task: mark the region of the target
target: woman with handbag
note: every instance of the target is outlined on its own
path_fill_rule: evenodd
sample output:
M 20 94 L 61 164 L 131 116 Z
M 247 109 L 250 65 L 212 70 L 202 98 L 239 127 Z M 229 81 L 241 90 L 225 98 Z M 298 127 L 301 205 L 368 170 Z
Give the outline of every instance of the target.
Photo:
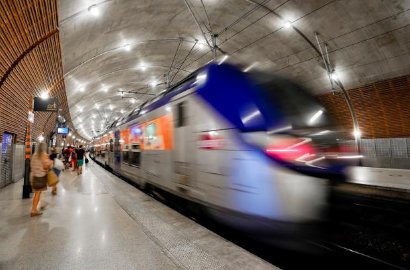
M 38 205 L 41 196 L 41 192 L 47 190 L 47 183 L 48 179 L 47 174 L 53 164 L 52 160 L 50 160 L 49 156 L 46 152 L 46 147 L 47 147 L 45 143 L 40 143 L 35 154 L 32 157 L 30 164 L 31 165 L 32 181 L 31 185 L 34 193 L 33 202 L 31 212 L 31 217 L 37 216 L 43 214 L 37 210 Z

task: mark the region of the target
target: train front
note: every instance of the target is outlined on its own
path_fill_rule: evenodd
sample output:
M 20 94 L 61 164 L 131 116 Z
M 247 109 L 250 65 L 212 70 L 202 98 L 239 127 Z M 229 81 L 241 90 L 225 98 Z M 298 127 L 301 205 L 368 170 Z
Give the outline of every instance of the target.
M 232 151 L 230 158 L 226 158 L 228 179 L 226 184 L 228 191 L 223 209 L 213 211 L 214 215 L 233 226 L 262 231 L 271 230 L 294 232 L 302 224 L 310 224 L 322 219 L 326 205 L 330 183 L 344 182 L 346 161 L 359 158 L 354 152 L 340 146 L 344 134 L 336 123 L 331 118 L 323 105 L 299 85 L 288 80 L 270 74 L 256 73 L 245 73 L 233 65 L 225 64 L 219 65 L 215 63 L 208 66 L 198 77 L 202 79 L 198 87 L 198 93 L 236 132 L 224 138 Z

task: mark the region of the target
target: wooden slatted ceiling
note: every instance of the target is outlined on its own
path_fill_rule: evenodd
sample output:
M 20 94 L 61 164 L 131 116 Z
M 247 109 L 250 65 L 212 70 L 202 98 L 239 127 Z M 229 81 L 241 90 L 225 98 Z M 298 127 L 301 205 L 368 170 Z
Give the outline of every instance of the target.
M 360 128 L 364 138 L 381 138 L 410 137 L 410 75 L 395 78 L 348 90 L 349 95 L 355 108 Z M 330 93 L 324 94 L 319 97 L 326 105 L 332 115 L 348 130 L 353 130 L 351 117 L 347 106 L 341 93 Z
M 23 141 L 30 97 L 40 96 L 43 91 L 49 91 L 49 96 L 58 98 L 62 112 L 72 127 L 64 85 L 60 43 L 57 27 L 58 25 L 57 4 L 56 0 L 0 0 L 0 110 L 0 137 L 5 131 L 16 133 L 18 140 Z M 43 130 L 46 135 L 54 129 L 56 116 L 49 113 L 41 112 L 35 114 L 35 122 L 33 129 L 32 137 L 36 138 Z

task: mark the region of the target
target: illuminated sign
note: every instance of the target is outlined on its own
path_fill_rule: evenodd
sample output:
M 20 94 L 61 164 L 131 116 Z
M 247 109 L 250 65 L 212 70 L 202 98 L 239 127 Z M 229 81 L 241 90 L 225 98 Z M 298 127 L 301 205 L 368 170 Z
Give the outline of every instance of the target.
M 57 100 L 56 98 L 52 98 L 44 99 L 38 97 L 34 97 L 34 111 L 40 111 L 53 112 L 57 112 L 58 108 L 57 107 Z
M 69 132 L 69 128 L 65 127 L 61 127 L 63 128 L 58 128 L 57 130 L 57 134 L 62 134 L 67 135 Z

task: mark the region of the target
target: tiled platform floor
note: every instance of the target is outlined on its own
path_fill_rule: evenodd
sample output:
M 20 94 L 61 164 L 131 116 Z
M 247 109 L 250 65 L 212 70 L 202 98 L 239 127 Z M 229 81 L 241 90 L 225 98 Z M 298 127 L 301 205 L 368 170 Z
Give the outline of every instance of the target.
M 209 269 L 276 269 L 272 265 L 227 241 L 160 203 L 109 173 L 91 162 L 81 177 L 72 172 L 63 172 L 57 196 L 51 196 L 50 192 L 45 192 L 42 201 L 46 208 L 42 216 L 31 218 L 29 214 L 32 200 L 21 200 L 22 181 L 0 190 L 0 269 Z

